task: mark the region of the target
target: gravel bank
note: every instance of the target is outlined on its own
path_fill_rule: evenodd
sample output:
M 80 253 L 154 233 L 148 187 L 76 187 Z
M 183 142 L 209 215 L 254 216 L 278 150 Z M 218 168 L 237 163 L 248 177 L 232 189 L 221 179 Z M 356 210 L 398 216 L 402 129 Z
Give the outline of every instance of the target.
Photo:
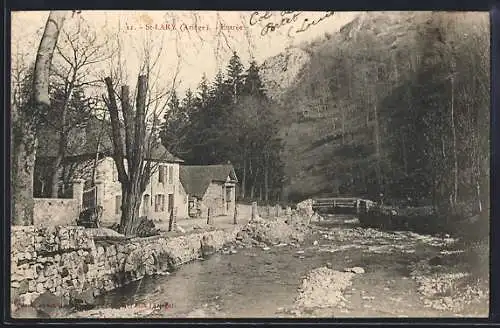
M 458 266 L 440 265 L 432 265 L 432 260 L 422 260 L 410 266 L 411 271 L 410 276 L 418 283 L 418 291 L 422 296 L 422 300 L 425 306 L 442 311 L 449 311 L 457 313 L 462 313 L 471 305 L 476 305 L 487 304 L 489 296 L 487 285 L 483 284 L 469 272 Z M 488 309 L 484 308 L 485 313 L 487 316 Z
M 305 309 L 318 308 L 326 308 L 340 306 L 345 306 L 346 301 L 343 295 L 344 290 L 351 286 L 353 277 L 356 274 L 352 272 L 342 272 L 330 269 L 326 267 L 320 267 L 309 272 L 306 278 L 302 281 L 302 285 L 299 289 L 300 293 L 295 302 L 296 307 Z

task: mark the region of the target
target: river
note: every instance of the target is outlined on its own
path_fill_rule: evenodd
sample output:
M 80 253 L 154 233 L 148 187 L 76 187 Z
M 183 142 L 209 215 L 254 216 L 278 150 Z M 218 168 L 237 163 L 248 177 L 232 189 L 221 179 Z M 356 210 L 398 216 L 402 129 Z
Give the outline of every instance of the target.
M 299 317 L 310 316 L 333 317 L 454 317 L 456 313 L 434 310 L 426 307 L 417 291 L 416 282 L 411 278 L 408 267 L 411 263 L 438 253 L 447 247 L 447 239 L 405 232 L 387 233 L 371 229 L 359 229 L 355 223 L 331 219 L 315 227 L 315 232 L 301 245 L 274 246 L 267 250 L 259 248 L 243 248 L 230 255 L 217 254 L 205 260 L 188 263 L 169 275 L 148 277 L 100 297 L 101 307 L 114 308 L 135 304 L 141 306 L 148 304 L 168 305 L 154 311 L 149 317 Z M 298 293 L 297 289 L 308 272 L 323 265 L 342 272 L 347 267 L 360 266 L 366 271 L 355 275 L 352 286 L 344 292 L 348 302 L 341 307 L 311 310 L 303 309 L 289 312 Z

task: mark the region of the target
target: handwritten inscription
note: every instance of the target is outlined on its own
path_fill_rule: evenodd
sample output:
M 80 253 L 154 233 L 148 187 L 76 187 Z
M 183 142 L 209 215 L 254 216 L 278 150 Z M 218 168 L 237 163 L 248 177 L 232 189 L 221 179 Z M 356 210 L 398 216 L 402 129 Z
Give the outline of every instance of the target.
M 280 30 L 286 30 L 289 37 L 292 37 L 308 30 L 312 27 L 317 25 L 328 17 L 332 16 L 336 13 L 333 11 L 326 12 L 324 15 L 314 19 L 307 15 L 307 13 L 296 11 L 281 11 L 278 18 L 270 11 L 260 12 L 256 11 L 251 14 L 249 21 L 249 25 L 253 26 L 258 24 L 263 26 L 260 35 L 264 36 Z

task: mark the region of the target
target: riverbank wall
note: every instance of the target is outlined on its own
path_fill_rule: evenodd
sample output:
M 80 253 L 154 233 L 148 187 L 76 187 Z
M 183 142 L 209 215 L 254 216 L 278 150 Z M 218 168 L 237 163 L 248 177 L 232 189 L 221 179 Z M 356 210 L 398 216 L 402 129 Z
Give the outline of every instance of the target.
M 11 303 L 28 306 L 41 294 L 49 292 L 70 302 L 71 298 L 84 293 L 90 293 L 92 297 L 125 285 L 142 277 L 171 270 L 177 266 L 201 257 L 202 242 L 216 251 L 221 249 L 223 245 L 234 240 L 242 227 L 237 225 L 232 229 L 197 232 L 174 237 L 160 236 L 141 238 L 114 240 L 102 240 L 91 236 L 85 228 L 73 226 L 41 227 L 29 226 L 13 226 L 11 233 Z

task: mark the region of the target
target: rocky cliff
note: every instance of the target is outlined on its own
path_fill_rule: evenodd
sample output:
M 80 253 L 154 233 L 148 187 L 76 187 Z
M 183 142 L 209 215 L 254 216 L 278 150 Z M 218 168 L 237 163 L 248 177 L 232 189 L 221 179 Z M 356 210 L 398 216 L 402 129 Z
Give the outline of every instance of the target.
M 403 131 L 397 126 L 412 125 L 409 118 L 434 107 L 450 110 L 452 88 L 454 93 L 454 107 L 463 109 L 468 106 L 486 113 L 489 108 L 488 92 L 489 78 L 489 23 L 487 13 L 381 12 L 360 13 L 360 14 L 337 32 L 333 32 L 308 44 L 288 49 L 282 53 L 265 61 L 261 68 L 261 77 L 265 84 L 267 94 L 281 104 L 277 113 L 281 120 L 281 135 L 285 142 L 284 157 L 286 168 L 288 194 L 300 199 L 312 195 L 337 193 L 342 194 L 355 194 L 375 192 L 373 185 L 389 184 L 409 174 L 412 165 L 416 168 L 422 164 L 403 151 L 412 152 L 408 141 L 424 136 L 414 132 L 416 126 Z M 456 74 L 455 85 L 451 88 L 449 76 Z M 464 136 L 471 133 L 464 130 L 458 133 Z M 466 95 L 457 90 L 468 90 Z M 433 123 L 438 120 L 428 117 Z M 440 130 L 433 126 L 432 131 Z

